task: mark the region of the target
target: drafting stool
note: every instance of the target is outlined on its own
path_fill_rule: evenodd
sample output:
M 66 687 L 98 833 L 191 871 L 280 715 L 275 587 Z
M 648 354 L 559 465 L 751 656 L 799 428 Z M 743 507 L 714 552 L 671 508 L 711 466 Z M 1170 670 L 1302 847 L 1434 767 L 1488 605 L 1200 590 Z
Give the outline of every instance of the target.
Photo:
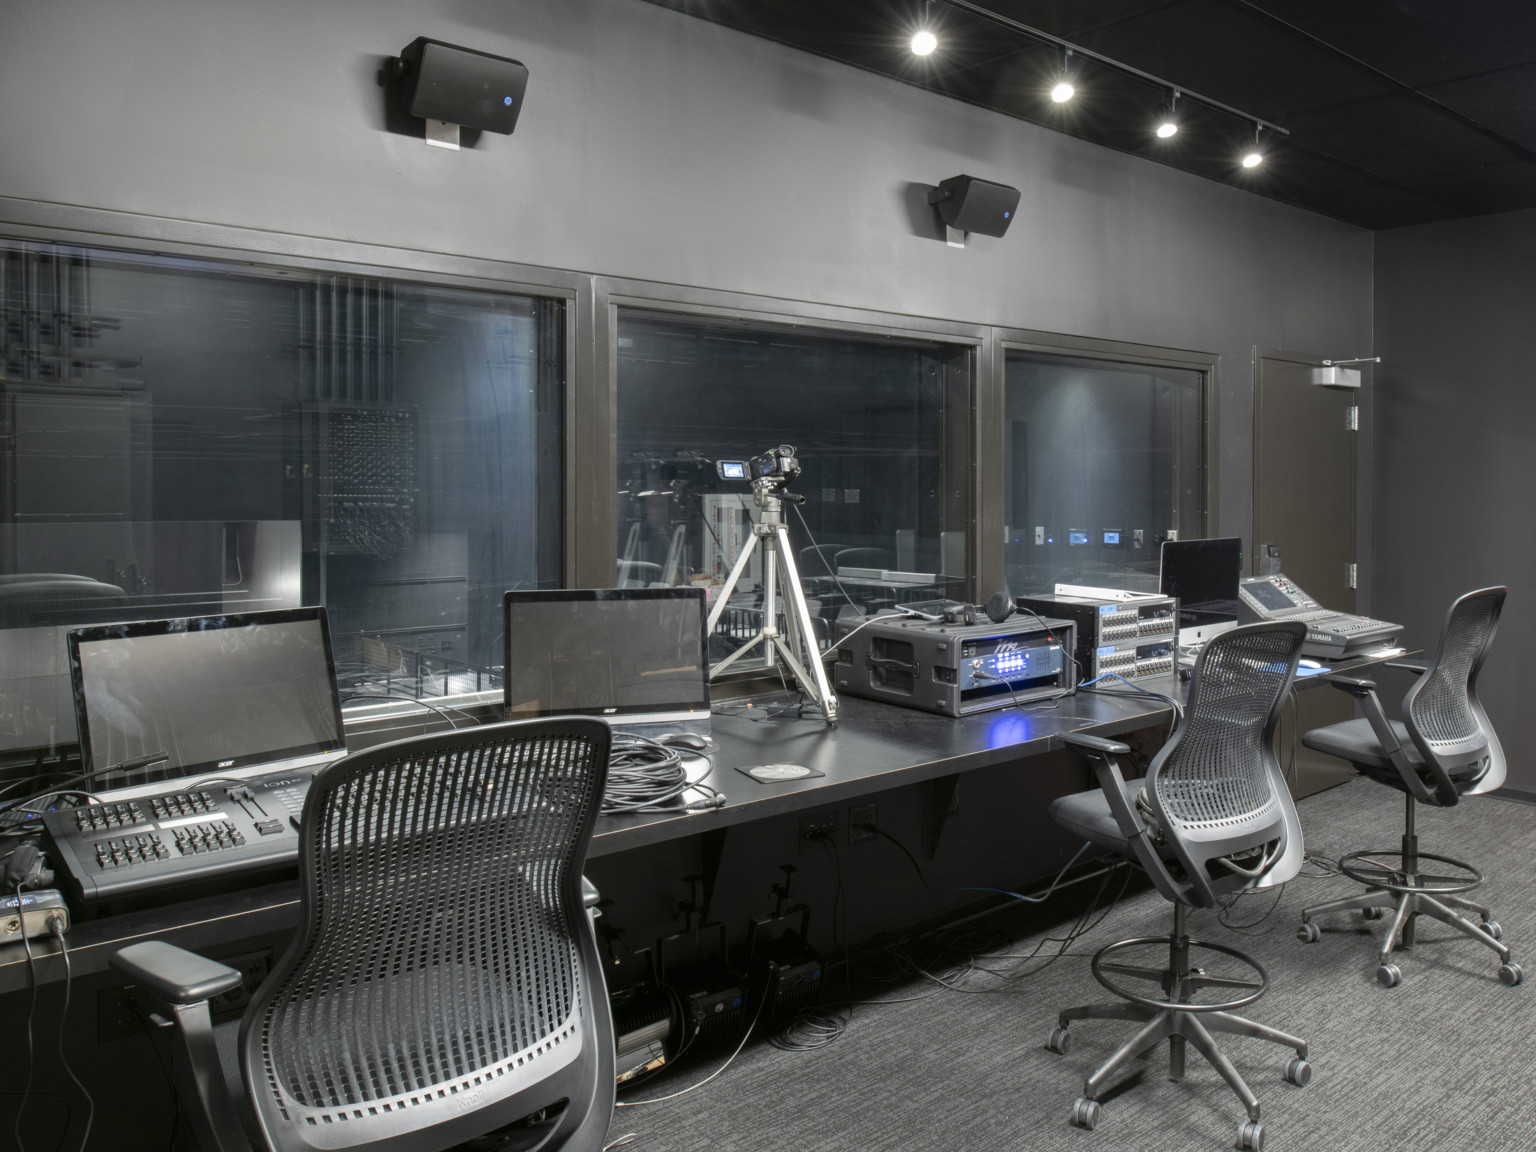
M 1494 950 L 1502 960 L 1497 975 L 1505 985 L 1518 985 L 1524 978 L 1488 908 L 1460 896 L 1482 882 L 1484 876 L 1471 864 L 1419 850 L 1414 820 L 1417 802 L 1443 807 L 1455 806 L 1463 796 L 1488 792 L 1502 785 L 1506 774 L 1504 755 L 1476 693 L 1477 676 L 1494 635 L 1508 589 L 1497 586 L 1467 593 L 1451 605 L 1434 659 L 1429 663 L 1402 660 L 1387 664 L 1419 674 L 1402 701 L 1401 720 L 1388 722 L 1371 680 L 1341 675 L 1326 678 L 1360 702 L 1365 718 L 1318 728 L 1301 739 L 1309 747 L 1349 761 L 1361 774 L 1406 794 L 1406 822 L 1400 850 L 1363 850 L 1341 858 L 1340 871 L 1370 889 L 1365 893 L 1304 909 L 1298 938 L 1311 944 L 1322 937 L 1315 917 L 1330 912 L 1359 909 L 1366 919 L 1379 919 L 1390 908 L 1395 915 L 1380 952 L 1377 981 L 1388 988 L 1400 984 L 1401 971 L 1393 959 L 1394 948 L 1411 949 L 1415 941 L 1415 917 L 1427 914 Z M 1476 912 L 1482 923 L 1474 925 L 1462 912 Z
M 1185 928 L 1190 907 L 1216 908 L 1220 896 L 1279 885 L 1298 873 L 1303 856 L 1301 832 L 1294 805 L 1272 748 L 1273 731 L 1294 677 L 1306 626 L 1296 621 L 1240 626 L 1207 642 L 1195 664 L 1184 718 L 1150 765 L 1145 780 L 1124 781 L 1118 762 L 1130 749 L 1123 743 L 1077 734 L 1061 737 L 1088 755 L 1102 789 L 1063 797 L 1051 804 L 1050 815 L 1060 825 L 1139 864 L 1174 907 L 1172 935 L 1121 940 L 1098 951 L 1092 959 L 1093 976 L 1120 1000 L 1063 1010 L 1046 1046 L 1062 1055 L 1070 1051 L 1072 1022 L 1091 1019 L 1126 1020 L 1142 1027 L 1086 1080 L 1083 1094 L 1071 1107 L 1072 1124 L 1092 1130 L 1099 1121 L 1101 1099 L 1137 1058 L 1168 1040 L 1172 1079 L 1183 1079 L 1187 1044 L 1192 1044 L 1217 1070 L 1247 1108 L 1247 1120 L 1240 1121 L 1236 1147 L 1259 1152 L 1263 1138 L 1259 1101 L 1213 1039 L 1213 1032 L 1249 1036 L 1296 1050 L 1283 1069 L 1288 1082 L 1305 1087 L 1311 1076 L 1305 1041 L 1232 1013 L 1261 998 L 1269 982 L 1262 965 L 1229 946 L 1189 939 Z M 1236 977 L 1214 975 L 1190 962 L 1196 949 L 1235 961 L 1249 970 Z M 1168 949 L 1165 968 L 1126 963 L 1125 956 L 1151 948 Z M 1227 1000 L 1205 1001 L 1201 994 L 1213 989 Z

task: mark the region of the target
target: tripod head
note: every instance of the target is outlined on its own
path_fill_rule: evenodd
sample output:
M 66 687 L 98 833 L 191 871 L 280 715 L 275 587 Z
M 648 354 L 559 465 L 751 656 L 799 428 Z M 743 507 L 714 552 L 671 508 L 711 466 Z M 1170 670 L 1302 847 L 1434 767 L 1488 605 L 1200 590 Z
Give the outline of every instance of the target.
M 720 478 L 728 480 L 750 480 L 756 503 L 766 510 L 778 510 L 780 500 L 798 504 L 804 502 L 804 496 L 787 492 L 788 487 L 801 473 L 795 448 L 789 445 L 781 445 L 746 461 L 724 459 L 717 461 L 717 472 Z

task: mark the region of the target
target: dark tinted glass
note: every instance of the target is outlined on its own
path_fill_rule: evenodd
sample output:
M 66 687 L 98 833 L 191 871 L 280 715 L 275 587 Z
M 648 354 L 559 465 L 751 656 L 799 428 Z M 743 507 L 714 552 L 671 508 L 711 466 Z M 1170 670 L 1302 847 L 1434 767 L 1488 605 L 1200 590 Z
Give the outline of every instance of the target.
M 1203 376 L 1202 372 L 1014 351 L 1006 361 L 1005 460 L 1005 555 L 1009 586 L 1014 593 L 1050 594 L 1056 582 L 1157 592 L 1160 546 L 1173 532 L 1184 538 L 1204 536 Z
M 557 303 L 492 292 L 0 240 L 0 535 L 0 751 L 73 742 L 74 726 L 62 636 L 66 625 L 190 616 L 317 604 L 327 605 L 344 691 L 435 693 L 497 688 L 502 592 L 558 584 L 563 308 Z
M 770 328 L 620 310 L 618 345 L 618 579 L 631 586 L 722 583 L 750 533 L 750 518 L 757 514 L 746 480 L 721 480 L 716 465 L 720 459 L 748 460 L 782 444 L 795 446 L 803 472 L 787 489 L 805 502 L 784 511 L 792 546 L 816 614 L 828 615 L 849 597 L 867 607 L 944 594 L 947 577 L 965 577 L 963 480 L 946 501 L 946 474 L 963 477 L 966 462 L 946 457 L 945 422 L 956 386 L 965 396 L 965 351 L 941 344 L 831 334 L 802 328 Z M 761 566 L 754 560 L 745 577 L 746 604 L 759 583 Z M 841 572 L 841 591 L 831 577 Z

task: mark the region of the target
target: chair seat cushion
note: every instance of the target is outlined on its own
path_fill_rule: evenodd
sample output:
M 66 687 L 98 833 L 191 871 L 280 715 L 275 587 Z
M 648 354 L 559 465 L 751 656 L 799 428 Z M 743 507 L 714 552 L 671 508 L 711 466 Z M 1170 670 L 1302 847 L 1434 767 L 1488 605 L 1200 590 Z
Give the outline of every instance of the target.
M 1048 814 L 1055 823 L 1099 846 L 1128 857 L 1134 857 L 1134 851 L 1120 829 L 1105 795 L 1100 789 L 1094 789 L 1057 798 L 1049 807 Z M 1124 792 L 1127 803 L 1135 811 L 1138 796 L 1144 785 L 1144 780 L 1136 779 L 1125 783 Z
M 1391 759 L 1384 753 L 1368 719 L 1358 719 L 1331 725 L 1305 733 L 1301 741 L 1306 747 L 1335 756 L 1361 767 L 1394 770 Z M 1422 757 L 1401 721 L 1391 721 L 1392 729 L 1410 762 L 1416 766 L 1423 764 Z

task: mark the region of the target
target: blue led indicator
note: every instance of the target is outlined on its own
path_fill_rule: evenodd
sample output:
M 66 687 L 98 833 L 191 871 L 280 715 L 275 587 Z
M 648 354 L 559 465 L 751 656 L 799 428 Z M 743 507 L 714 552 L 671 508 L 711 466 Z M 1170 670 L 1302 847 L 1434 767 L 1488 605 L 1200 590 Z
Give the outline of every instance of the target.
M 1011 216 L 1011 212 L 1006 210 L 1003 214 L 1005 219 L 1010 218 Z
M 504 105 L 510 106 L 513 102 L 513 98 L 507 95 L 504 99 Z

